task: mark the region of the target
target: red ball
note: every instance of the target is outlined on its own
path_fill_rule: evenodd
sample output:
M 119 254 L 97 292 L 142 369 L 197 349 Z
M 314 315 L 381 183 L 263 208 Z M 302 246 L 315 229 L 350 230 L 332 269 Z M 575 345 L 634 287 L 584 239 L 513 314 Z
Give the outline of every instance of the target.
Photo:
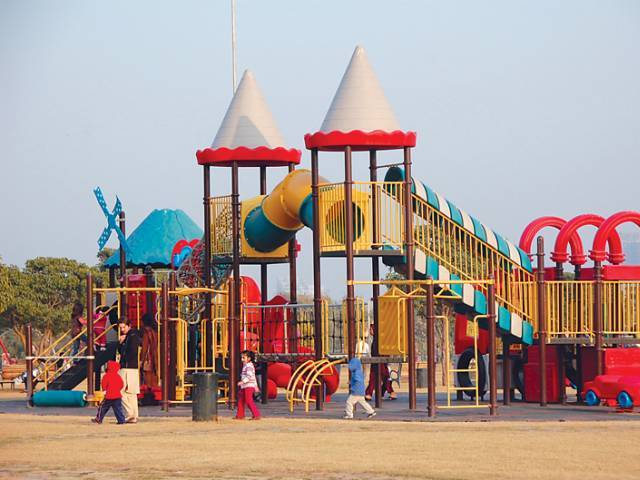
M 276 399 L 277 397 L 277 384 L 270 379 L 267 379 L 267 395 L 268 399 Z

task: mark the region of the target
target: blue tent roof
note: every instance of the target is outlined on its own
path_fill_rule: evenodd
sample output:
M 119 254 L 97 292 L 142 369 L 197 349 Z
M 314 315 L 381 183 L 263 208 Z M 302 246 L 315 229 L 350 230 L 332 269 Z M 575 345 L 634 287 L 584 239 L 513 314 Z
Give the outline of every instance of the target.
M 187 214 L 181 210 L 161 209 L 156 209 L 147 216 L 140 224 L 127 238 L 129 250 L 127 254 L 127 267 L 143 267 L 148 265 L 154 267 L 166 267 L 171 265 L 171 252 L 177 241 L 184 239 L 188 241 L 196 238 L 201 239 L 204 233 Z M 115 267 L 119 265 L 119 252 L 115 252 L 104 264 L 105 267 Z

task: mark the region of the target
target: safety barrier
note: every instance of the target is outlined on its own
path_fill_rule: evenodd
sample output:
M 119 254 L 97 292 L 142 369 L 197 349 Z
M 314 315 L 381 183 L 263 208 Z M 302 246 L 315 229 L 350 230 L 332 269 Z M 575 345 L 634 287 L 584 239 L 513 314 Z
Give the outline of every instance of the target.
M 231 195 L 212 197 L 209 204 L 211 223 L 211 246 L 213 255 L 231 256 L 233 252 L 232 223 L 232 199 Z
M 263 354 L 305 355 L 312 354 L 315 350 L 315 321 L 313 304 L 250 305 L 242 304 L 242 311 L 241 333 L 242 349 L 248 349 Z
M 170 301 L 175 301 L 177 316 L 172 316 L 167 319 L 175 325 L 176 365 L 176 399 L 169 402 L 173 404 L 191 403 L 186 399 L 194 384 L 189 379 L 192 374 L 198 372 L 216 372 L 216 362 L 219 358 L 222 368 L 227 368 L 226 361 L 228 357 L 228 295 L 226 289 L 190 288 L 179 288 L 169 291 Z M 204 311 L 198 297 L 211 295 L 211 318 L 202 318 Z M 223 393 L 218 398 L 219 403 L 224 403 L 228 397 L 229 385 L 228 380 L 220 380 L 219 386 Z M 207 350 L 204 339 L 211 334 L 210 350 Z M 198 310 L 195 315 L 191 314 L 194 308 Z
M 37 367 L 38 372 L 33 378 L 34 384 L 42 382 L 44 390 L 48 390 L 50 384 L 58 378 L 63 373 L 72 366 L 75 361 L 88 358 L 86 344 L 80 347 L 74 352 L 74 345 L 82 339 L 87 337 L 87 327 L 83 327 L 78 334 L 74 336 L 70 336 L 71 330 L 67 330 L 55 341 L 39 354 L 32 357 L 35 362 L 40 361 Z M 118 327 L 115 325 L 109 325 L 106 329 L 94 337 L 94 343 L 98 344 L 111 330 Z M 102 313 L 94 322 L 107 316 L 116 307 L 111 307 L 110 309 Z
M 403 190 L 403 182 L 355 182 L 352 186 L 354 251 L 366 251 L 387 246 L 400 249 L 403 245 L 403 228 L 402 203 L 397 201 L 387 189 L 392 188 L 394 194 Z M 320 230 L 320 247 L 322 252 L 336 252 L 345 250 L 346 214 L 344 200 L 345 196 L 344 183 L 321 184 L 319 188 Z M 377 213 L 376 221 L 372 223 L 372 214 L 374 207 Z
M 575 338 L 584 337 L 589 342 L 593 334 L 593 307 L 594 303 L 593 292 L 594 281 L 546 281 L 545 289 L 547 333 L 550 338 Z
M 596 283 L 591 280 L 568 280 L 566 281 L 545 281 L 546 326 L 548 335 L 551 340 L 560 339 L 572 339 L 586 343 L 592 343 L 596 334 L 594 325 L 595 319 L 595 295 Z M 630 281 L 603 281 L 602 286 L 602 305 L 601 309 L 602 323 L 602 333 L 605 339 L 623 336 L 640 338 L 640 282 Z
M 640 338 L 640 282 L 632 281 L 605 281 L 603 284 L 603 335 L 612 335 L 631 336 Z
M 252 350 L 265 355 L 287 355 L 303 357 L 315 354 L 315 320 L 313 304 L 286 304 L 282 305 L 243 305 L 242 310 L 241 333 L 242 348 Z M 348 326 L 346 320 L 346 302 L 339 304 L 330 304 L 324 299 L 321 306 L 323 351 L 324 356 L 338 356 L 346 354 L 348 342 Z M 361 298 L 356 298 L 354 303 L 357 354 L 364 353 L 370 322 L 368 304 Z
M 323 324 L 323 353 L 327 356 L 338 356 L 347 354 L 349 341 L 347 318 L 347 309 L 346 300 L 341 304 L 333 304 L 323 303 L 322 326 Z M 356 346 L 356 355 L 361 355 L 366 353 L 366 347 L 370 321 L 368 305 L 363 299 L 358 297 L 354 302 Z

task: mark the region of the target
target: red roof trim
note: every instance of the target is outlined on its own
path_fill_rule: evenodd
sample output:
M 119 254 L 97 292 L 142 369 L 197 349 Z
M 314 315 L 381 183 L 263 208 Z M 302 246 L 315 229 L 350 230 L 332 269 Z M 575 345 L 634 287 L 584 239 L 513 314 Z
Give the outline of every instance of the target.
M 206 148 L 196 152 L 197 161 L 199 165 L 206 165 L 226 167 L 232 166 L 233 162 L 238 162 L 239 166 L 244 167 L 269 166 L 286 166 L 292 163 L 299 164 L 301 157 L 301 151 L 296 149 L 287 149 L 283 147 L 270 148 L 263 146 L 254 148 L 238 147 L 231 149 L 226 147 L 212 148 Z
M 341 150 L 347 146 L 351 146 L 353 150 L 384 150 L 397 149 L 407 147 L 414 147 L 416 144 L 416 132 L 406 132 L 398 130 L 390 132 L 379 130 L 367 132 L 359 130 L 354 130 L 347 132 L 340 131 L 322 132 L 321 131 L 311 134 L 304 135 L 306 149 L 315 149 L 329 151 Z

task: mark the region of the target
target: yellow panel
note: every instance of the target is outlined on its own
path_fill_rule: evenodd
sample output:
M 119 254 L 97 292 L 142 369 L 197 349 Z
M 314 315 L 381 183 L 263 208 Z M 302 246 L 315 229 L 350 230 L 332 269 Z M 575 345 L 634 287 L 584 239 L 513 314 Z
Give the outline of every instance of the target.
M 380 355 L 406 355 L 407 350 L 406 319 L 406 298 L 401 296 L 402 292 L 394 287 L 379 298 L 378 302 L 379 314 L 379 351 Z
M 244 225 L 247 214 L 260 205 L 265 196 L 261 195 L 241 202 L 241 256 L 244 258 L 288 258 L 288 243 L 285 244 L 270 252 L 260 252 L 252 248 L 246 240 L 244 232 Z
M 326 252 L 333 251 L 341 251 L 345 250 L 344 239 L 346 222 L 344 204 L 344 184 L 334 184 L 322 186 L 320 190 L 320 234 L 322 250 Z M 372 248 L 370 217 L 370 195 L 367 184 L 356 184 L 352 190 L 352 200 L 356 207 L 354 218 L 354 250 L 368 250 Z

